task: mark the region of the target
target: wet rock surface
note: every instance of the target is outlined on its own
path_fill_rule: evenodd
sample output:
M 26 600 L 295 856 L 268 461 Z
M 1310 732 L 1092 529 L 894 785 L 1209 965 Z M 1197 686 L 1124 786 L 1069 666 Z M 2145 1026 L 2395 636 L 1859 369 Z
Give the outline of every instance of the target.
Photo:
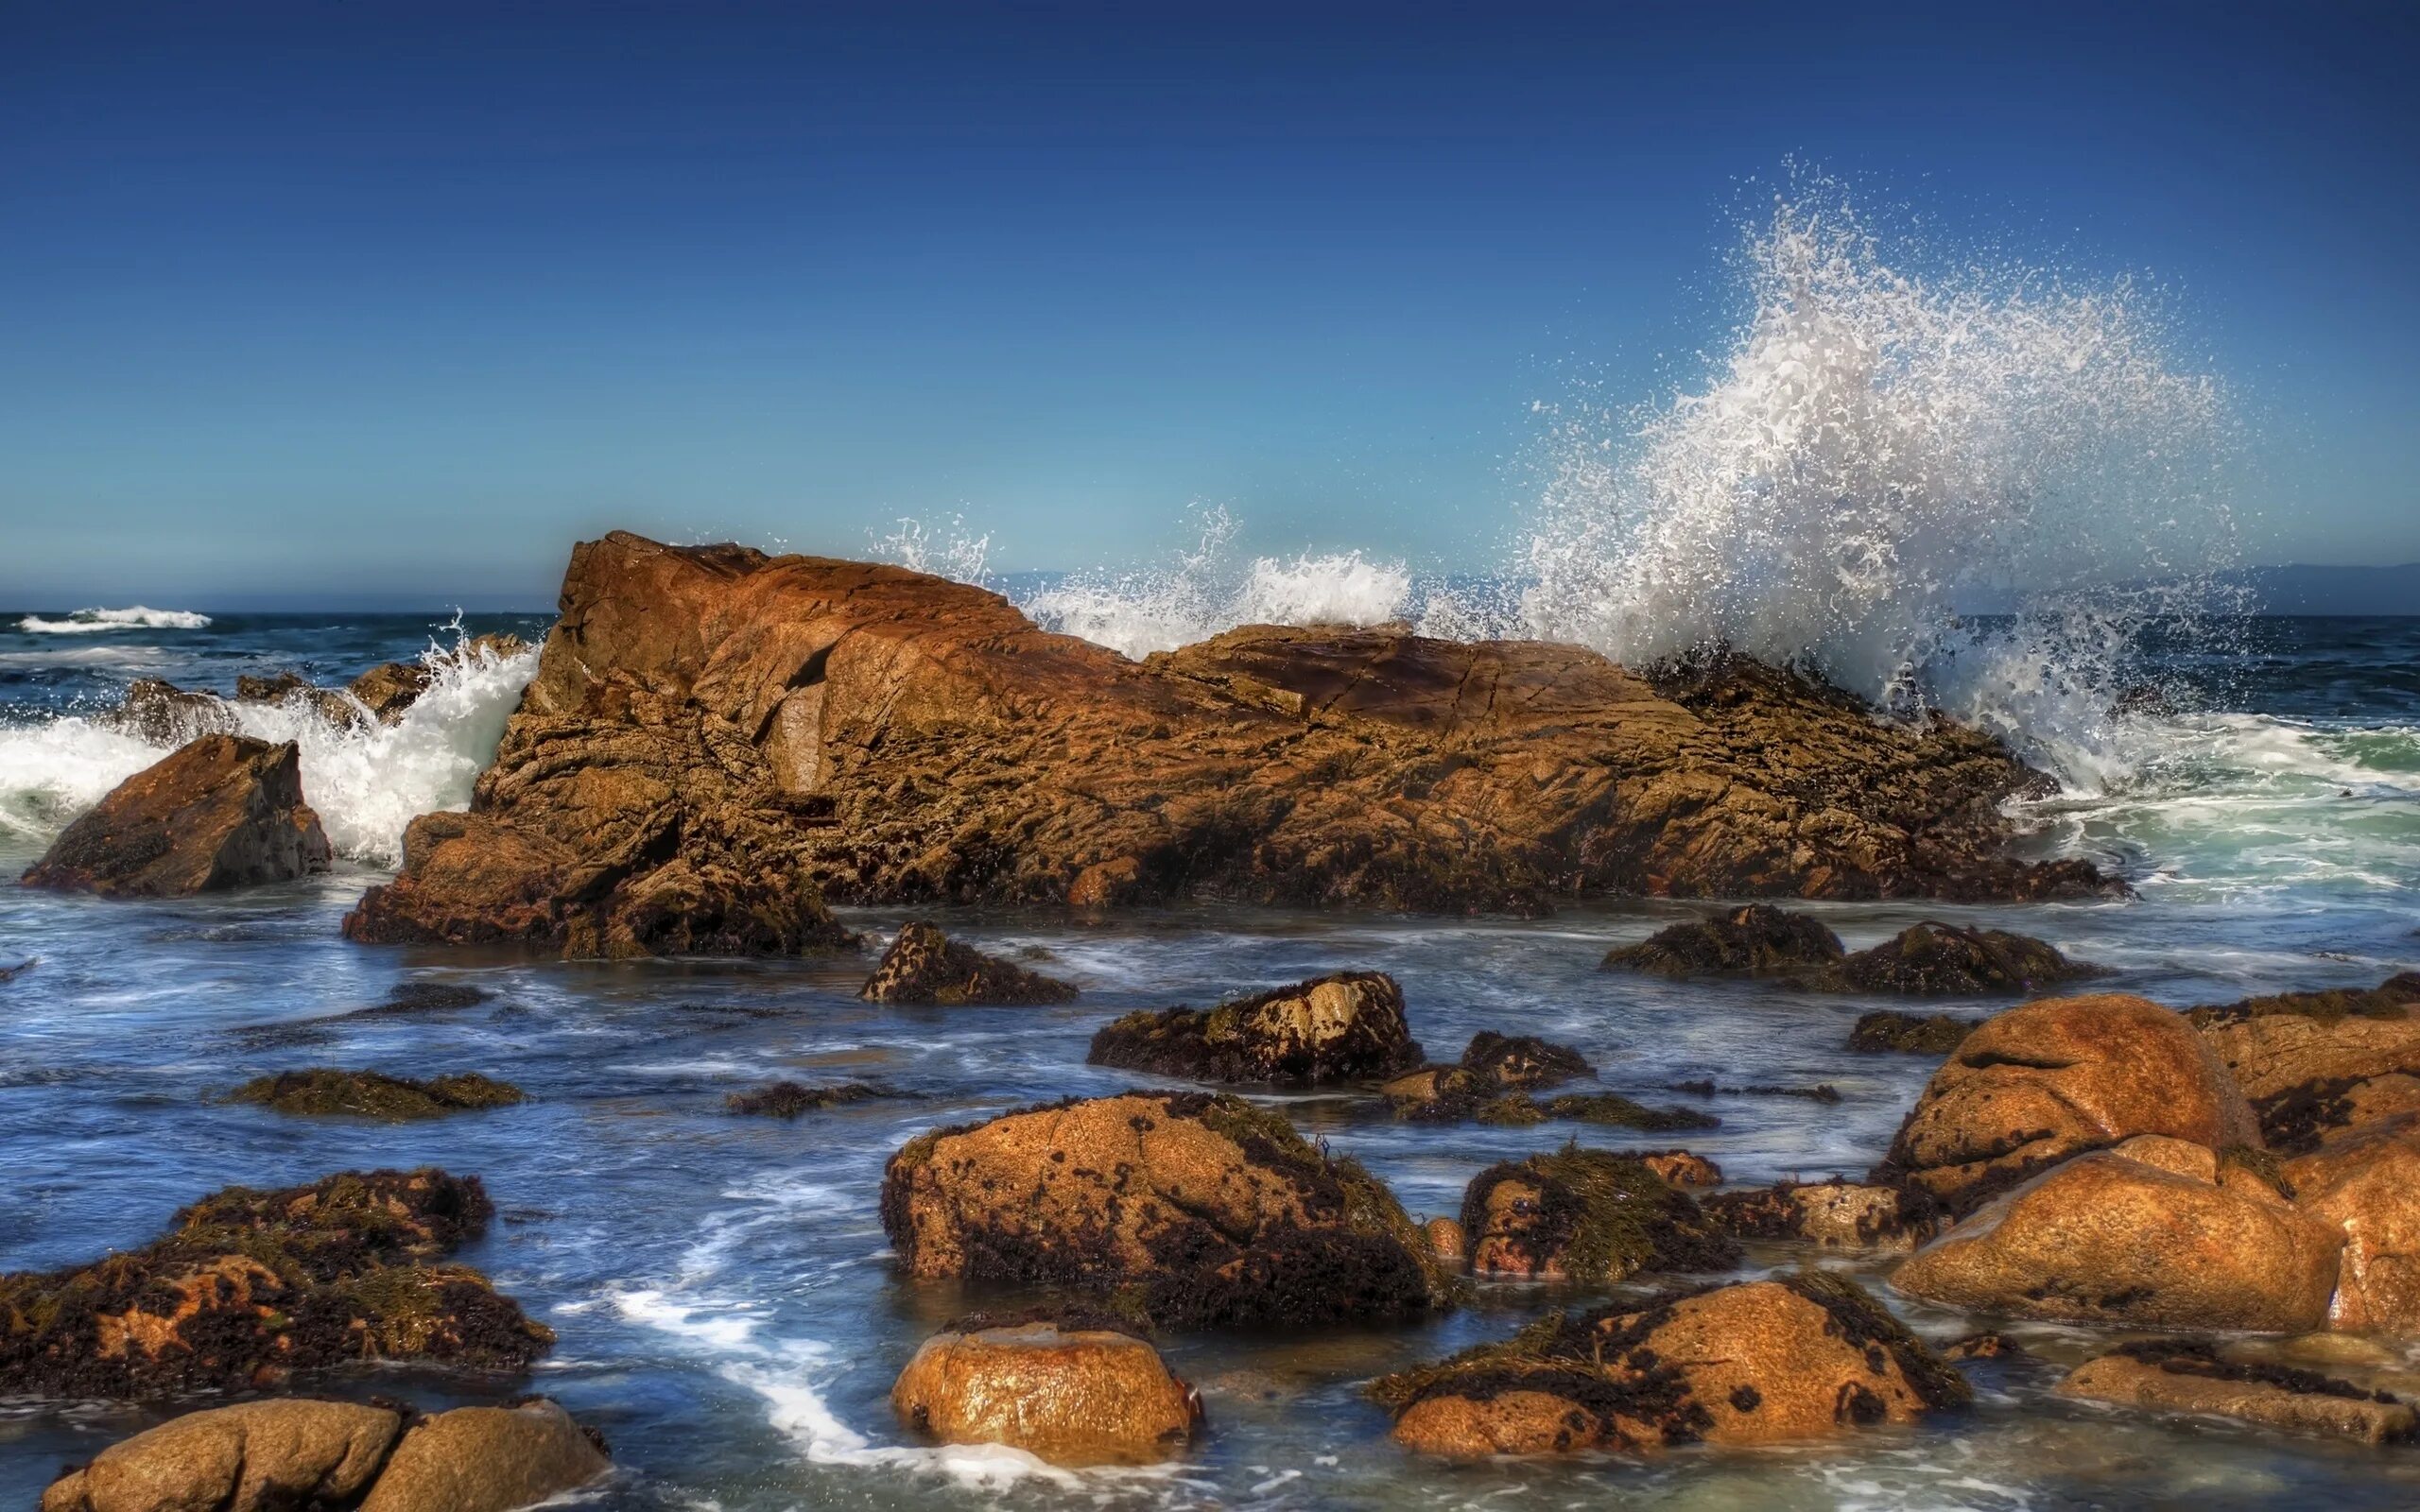
M 350 1116 L 397 1122 L 442 1117 L 453 1113 L 510 1106 L 526 1100 L 520 1089 L 472 1072 L 418 1080 L 368 1071 L 316 1068 L 275 1074 L 246 1083 L 229 1094 L 229 1101 L 262 1106 L 282 1113 L 302 1116 Z
M 1877 1010 L 1861 1015 L 1852 1030 L 1847 1048 L 1859 1053 L 1898 1053 L 1945 1056 L 1955 1051 L 1982 1021 L 1943 1014 L 1918 1015 L 1890 1010 Z
M 2374 1392 L 2313 1372 L 2229 1361 L 2209 1344 L 2188 1341 L 2157 1341 L 2127 1346 L 2078 1366 L 2054 1388 L 2059 1396 L 2170 1413 L 2227 1418 L 2256 1426 L 2344 1438 L 2372 1445 L 2411 1440 L 2419 1422 L 2411 1405 L 2383 1392 Z
M 939 927 L 925 920 L 903 925 L 858 995 L 870 1002 L 934 1005 L 1021 1005 L 1068 1003 L 1078 998 L 1078 988 L 948 938 Z
M 730 1094 L 725 1101 L 726 1110 L 736 1115 L 794 1119 L 810 1112 L 894 1095 L 889 1090 L 870 1083 L 854 1082 L 811 1086 L 783 1079 L 748 1091 Z
M 1856 1250 L 1910 1250 L 1926 1236 L 1927 1225 L 1909 1220 L 1896 1189 L 1835 1180 L 1720 1192 L 1700 1199 L 1709 1221 L 1722 1231 L 1737 1239 L 1802 1242 L 1822 1247 Z
M 1753 904 L 1702 919 L 1668 927 L 1639 944 L 1610 951 L 1601 963 L 1605 969 L 1640 971 L 1676 977 L 1709 975 L 1779 975 L 1820 968 L 1837 961 L 1845 954 L 1840 940 L 1827 926 L 1810 916 L 1788 912 L 1769 904 Z
M 2420 973 L 2407 971 L 2372 989 L 2291 993 L 2193 1009 L 2189 1015 L 2251 1101 L 2271 1146 L 2288 1154 L 2309 1151 L 2333 1131 L 2420 1110 Z
M 923 1345 L 898 1378 L 891 1394 L 892 1407 L 911 1433 L 945 1444 L 999 1443 L 1027 1451 L 1050 1463 L 1069 1467 L 1154 1464 L 1181 1454 L 1202 1427 L 1200 1395 L 1169 1370 L 1153 1346 L 1131 1332 L 1058 1318 L 994 1323 L 981 1317 L 955 1322 Z
M 1465 1194 L 1460 1219 L 1475 1275 L 1608 1284 L 1644 1273 L 1716 1270 L 1737 1262 L 1738 1248 L 1706 1218 L 1695 1198 L 1671 1185 L 1643 1160 L 1604 1151 L 1570 1148 L 1489 1167 L 1473 1179 Z
M 22 879 L 26 885 L 118 897 L 172 897 L 287 881 L 328 868 L 333 853 L 318 816 L 302 799 L 297 748 L 227 733 L 204 735 L 127 780 L 66 829 Z
M 1203 1011 L 1181 1007 L 1125 1015 L 1096 1034 L 1086 1057 L 1089 1064 L 1209 1082 L 1307 1085 L 1386 1076 L 1420 1063 L 1422 1049 L 1409 1034 L 1401 990 L 1392 978 L 1375 972 L 1342 972 L 1240 998 Z
M 611 1460 L 600 1438 L 581 1427 L 556 1402 L 538 1397 L 506 1407 L 461 1407 L 421 1419 L 406 1434 L 360 1504 L 359 1512 L 504 1512 L 539 1503 L 594 1482 L 611 1470 Z
M 1804 985 L 1819 990 L 1938 996 L 2031 992 L 2100 975 L 2101 969 L 2070 959 L 2044 941 L 2009 932 L 1927 921 L 1917 924 L 1880 945 L 1848 954 L 1804 978 Z
M 2331 1327 L 2420 1335 L 2420 1117 L 2405 1115 L 2369 1125 L 2328 1140 L 2315 1151 L 2283 1163 L 2280 1174 L 2301 1211 L 2342 1235 L 2343 1246 L 2338 1287 L 2330 1306 Z

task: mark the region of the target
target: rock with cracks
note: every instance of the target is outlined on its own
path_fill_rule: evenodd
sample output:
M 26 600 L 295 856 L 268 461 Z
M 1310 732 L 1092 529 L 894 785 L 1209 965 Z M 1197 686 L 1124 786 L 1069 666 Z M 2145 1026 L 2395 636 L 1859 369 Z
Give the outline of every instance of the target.
M 22 879 L 26 885 L 115 897 L 180 897 L 292 880 L 329 868 L 333 853 L 318 816 L 302 799 L 297 747 L 229 734 L 204 735 L 126 781 L 67 828 Z
M 1203 1011 L 1182 1007 L 1128 1014 L 1098 1030 L 1086 1056 L 1089 1064 L 1208 1082 L 1303 1085 L 1381 1077 L 1420 1062 L 1422 1051 L 1408 1028 L 1401 989 L 1384 973 L 1357 971 L 1339 973 L 1240 998 Z
M 942 1005 L 1021 1005 L 1061 1004 L 1076 1000 L 1077 988 L 982 953 L 948 937 L 931 922 L 914 921 L 902 927 L 858 996 L 876 1003 Z

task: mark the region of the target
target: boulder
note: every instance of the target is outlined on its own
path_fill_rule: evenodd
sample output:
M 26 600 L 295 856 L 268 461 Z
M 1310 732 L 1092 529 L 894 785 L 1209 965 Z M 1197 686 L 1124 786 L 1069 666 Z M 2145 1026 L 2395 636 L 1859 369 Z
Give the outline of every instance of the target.
M 328 868 L 333 853 L 317 816 L 302 800 L 297 747 L 229 734 L 204 735 L 126 781 L 67 828 L 22 880 L 27 885 L 119 897 L 180 896 L 285 881 Z
M 1920 1015 L 1878 1009 L 1860 1016 L 1853 1029 L 1846 1048 L 1857 1053 L 1899 1053 L 1945 1056 L 1954 1052 L 1981 1022 L 1945 1014 Z
M 888 1162 L 880 1203 L 883 1226 L 908 1275 L 1012 1286 L 1060 1285 L 1101 1294 L 1125 1289 L 1137 1311 L 1158 1325 L 1178 1328 L 1379 1322 L 1414 1318 L 1451 1304 L 1451 1286 L 1426 1239 L 1382 1184 L 1351 1160 L 1329 1160 L 1281 1119 L 1230 1095 L 1132 1092 L 1017 1111 L 980 1124 L 928 1132 L 910 1142 Z
M 426 1170 L 345 1174 L 285 1191 L 229 1188 L 180 1211 L 170 1233 L 148 1246 L 64 1271 L 0 1276 L 0 1392 L 124 1399 L 276 1384 L 295 1371 L 381 1361 L 425 1361 L 489 1369 L 524 1368 L 551 1346 L 553 1336 L 473 1270 L 441 1263 L 458 1246 L 484 1231 L 493 1211 L 477 1179 Z
M 903 1422 L 919 1435 L 943 1444 L 1004 1443 L 1064 1467 L 1154 1464 L 1182 1454 L 1202 1425 L 1200 1395 L 1170 1371 L 1151 1345 L 1123 1330 L 1064 1326 L 1055 1319 L 993 1325 L 979 1318 L 957 1322 L 925 1342 L 895 1382 L 890 1401 Z
M 1707 1218 L 1720 1230 L 1741 1240 L 1803 1242 L 1829 1249 L 1911 1251 L 1926 1235 L 1927 1226 L 1905 1215 L 1897 1189 L 1835 1180 L 1717 1193 L 1700 1200 Z
M 2420 1109 L 2420 972 L 2406 972 L 2372 989 L 2286 994 L 2193 1009 L 2190 1015 L 2252 1103 L 2271 1147 L 2291 1153 L 2309 1151 L 2329 1132 Z
M 1737 1263 L 1738 1247 L 1708 1222 L 1694 1198 L 1670 1185 L 1640 1159 L 1574 1146 L 1515 1162 L 1500 1162 L 1480 1173 L 1466 1189 L 1460 1222 L 1467 1241 L 1470 1270 L 1483 1276 L 1611 1284 L 1642 1273 L 1717 1270 Z
M 519 1089 L 475 1073 L 453 1074 L 423 1081 L 372 1072 L 317 1068 L 275 1074 L 247 1082 L 229 1094 L 231 1102 L 255 1104 L 283 1113 L 311 1116 L 350 1116 L 399 1122 L 442 1117 L 456 1112 L 510 1106 L 526 1100 Z
M 1144 662 L 1038 627 L 999 595 L 900 568 L 714 546 L 672 547 L 619 532 L 576 546 L 538 670 L 474 795 L 469 816 L 416 820 L 401 874 L 368 896 L 353 923 L 357 937 L 441 940 L 511 936 L 561 947 L 577 924 L 610 941 L 619 897 L 661 868 L 686 866 L 699 908 L 755 913 L 760 893 L 724 894 L 744 882 L 782 897 L 861 903 L 1127 906 L 1197 900 L 1465 912 L 1540 910 L 1561 898 L 1600 893 L 1731 896 L 2020 898 L 2098 892 L 2111 885 L 2088 866 L 2010 860 L 2003 799 L 2045 783 L 1993 738 L 1943 722 L 1887 724 L 1838 689 L 1737 659 L 1704 658 L 1642 677 L 1575 645 L 1431 640 L 1400 629 L 1246 627 Z M 474 898 L 453 884 L 484 869 L 493 884 Z M 467 846 L 495 852 L 483 862 L 445 854 Z
M 931 922 L 912 921 L 903 926 L 858 995 L 866 1001 L 908 1005 L 1014 1005 L 1062 1004 L 1076 1000 L 1078 988 L 952 940 Z
M 613 1468 L 602 1442 L 550 1400 L 535 1398 L 506 1407 L 461 1407 L 424 1418 L 407 1431 L 360 1505 L 359 1512 L 505 1512 L 544 1502 L 596 1481 Z
M 2100 995 L 2037 1001 L 1996 1016 L 1967 1036 L 1925 1089 L 1872 1178 L 1960 1215 L 2033 1174 L 2077 1154 L 2144 1133 L 2175 1137 L 2216 1149 L 2261 1143 L 2251 1109 L 2209 1046 L 2181 1016 L 2135 996 Z
M 1804 979 L 1804 985 L 1820 990 L 1944 996 L 2030 992 L 2102 974 L 2100 968 L 2071 960 L 2044 941 L 2013 933 L 1923 921 L 1878 946 L 1846 955 Z
M 2343 1236 L 2342 1263 L 2328 1317 L 2332 1328 L 2420 1335 L 2420 1117 L 2403 1116 L 2346 1132 L 2284 1165 L 2281 1172 L 2300 1210 Z
M 1470 1041 L 1458 1064 L 1478 1074 L 1499 1091 L 1540 1089 L 1596 1074 L 1593 1067 L 1575 1050 L 1530 1036 L 1507 1037 L 1493 1031 L 1481 1031 Z
M 2123 1347 L 2075 1368 L 2053 1390 L 2059 1396 L 2168 1413 L 2225 1418 L 2258 1426 L 2348 1439 L 2374 1445 L 2409 1440 L 2420 1425 L 2412 1406 L 2384 1392 L 2374 1392 L 2310 1371 L 2229 1361 L 2208 1344 L 2159 1341 Z
M 1098 1030 L 1088 1052 L 1087 1063 L 1202 1081 L 1304 1085 L 1384 1076 L 1420 1063 L 1422 1047 L 1409 1036 L 1399 986 L 1383 972 L 1343 972 L 1234 1000 L 1206 1011 L 1181 1008 L 1128 1014 Z
M 1831 1273 L 1809 1271 L 1783 1278 L 1718 1287 L 1640 1308 L 1632 1303 L 1576 1316 L 1551 1315 L 1506 1343 L 1482 1346 L 1442 1363 L 1379 1380 L 1372 1393 L 1395 1414 L 1394 1439 L 1416 1452 L 1456 1457 L 1593 1452 L 1633 1452 L 1685 1443 L 1751 1444 L 1824 1437 L 1861 1428 L 1910 1423 L 1972 1400 L 1962 1377 L 1852 1281 Z
M 352 1506 L 371 1485 L 403 1430 L 403 1416 L 384 1407 L 336 1401 L 286 1399 L 247 1402 L 185 1414 L 104 1449 L 90 1464 L 62 1475 L 43 1495 L 40 1512 L 290 1512 L 298 1508 Z
M 1918 1251 L 1893 1277 L 1893 1286 L 1913 1297 L 2001 1314 L 2133 1327 L 2305 1332 L 2324 1326 L 2336 1285 L 2342 1235 L 2290 1204 L 2260 1170 L 2177 1140 L 2138 1141 L 2072 1159 L 1997 1198 Z
M 182 690 L 164 679 L 141 679 L 130 683 L 120 706 L 100 715 L 97 722 L 160 747 L 178 748 L 206 734 L 234 732 L 238 722 L 223 701 L 211 694 Z
M 726 1110 L 736 1115 L 794 1119 L 805 1113 L 890 1095 L 888 1090 L 859 1081 L 811 1087 L 783 1079 L 745 1092 L 729 1094 L 725 1103 Z
M 1840 959 L 1844 951 L 1836 934 L 1812 916 L 1787 912 L 1768 904 L 1754 904 L 1685 923 L 1669 926 L 1641 943 L 1610 951 L 1601 963 L 1603 970 L 1627 969 L 1677 977 L 1706 975 L 1771 975 L 1824 967 Z
M 383 724 L 398 723 L 404 711 L 414 704 L 434 679 L 434 674 L 425 664 L 416 662 L 388 662 L 364 672 L 348 684 L 346 691 Z

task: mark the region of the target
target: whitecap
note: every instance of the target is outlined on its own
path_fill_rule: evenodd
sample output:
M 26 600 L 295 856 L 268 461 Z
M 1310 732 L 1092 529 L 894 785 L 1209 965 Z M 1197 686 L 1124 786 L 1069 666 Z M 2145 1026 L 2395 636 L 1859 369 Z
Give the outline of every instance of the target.
M 20 631 L 37 634 L 91 634 L 136 628 L 201 629 L 212 624 L 211 616 L 189 610 L 156 610 L 142 605 L 120 609 L 92 608 L 79 610 L 60 619 L 46 619 L 29 614 L 17 622 Z

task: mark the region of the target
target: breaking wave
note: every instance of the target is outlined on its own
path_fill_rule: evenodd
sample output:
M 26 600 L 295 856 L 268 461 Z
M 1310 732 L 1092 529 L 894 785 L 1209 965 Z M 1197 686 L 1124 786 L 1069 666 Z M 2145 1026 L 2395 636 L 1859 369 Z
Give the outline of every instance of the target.
M 28 614 L 17 622 L 19 631 L 36 634 L 91 634 L 135 628 L 203 629 L 211 626 L 211 617 L 195 611 L 156 610 L 139 605 L 124 609 L 81 609 L 60 619 L 46 619 Z

